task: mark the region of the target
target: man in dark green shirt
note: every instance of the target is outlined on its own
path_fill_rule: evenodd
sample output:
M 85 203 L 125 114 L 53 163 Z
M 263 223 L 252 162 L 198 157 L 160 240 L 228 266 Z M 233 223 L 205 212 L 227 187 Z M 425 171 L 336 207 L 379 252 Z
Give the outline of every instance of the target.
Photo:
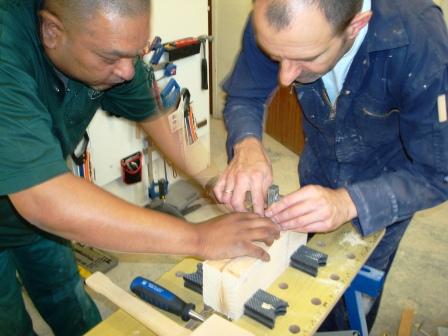
M 204 185 L 210 172 L 197 172 L 186 162 L 182 146 L 174 142 L 165 117 L 155 118 L 156 105 L 151 93 L 148 75 L 139 57 L 148 42 L 150 0 L 0 0 L 0 284 L 0 335 L 34 335 L 30 319 L 24 308 L 16 272 L 41 314 L 56 334 L 77 335 L 85 332 L 99 321 L 98 311 L 83 289 L 68 241 L 75 240 L 101 248 L 130 252 L 150 252 L 191 255 L 207 258 L 222 258 L 247 255 L 268 259 L 266 252 L 251 243 L 256 240 L 272 243 L 278 233 L 278 228 L 268 220 L 252 214 L 231 214 L 194 226 L 174 217 L 134 206 L 71 174 L 64 161 L 81 139 L 96 110 L 100 107 L 114 115 L 137 121 L 178 168 L 195 177 Z

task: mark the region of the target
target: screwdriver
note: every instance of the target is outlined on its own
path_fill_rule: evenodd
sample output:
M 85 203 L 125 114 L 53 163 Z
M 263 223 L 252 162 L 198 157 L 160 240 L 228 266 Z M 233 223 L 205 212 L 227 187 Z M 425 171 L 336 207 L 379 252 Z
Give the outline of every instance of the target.
M 205 318 L 194 310 L 196 306 L 192 303 L 187 303 L 170 291 L 152 281 L 142 277 L 136 277 L 132 282 L 130 286 L 131 291 L 145 301 L 161 309 L 181 317 L 183 321 L 187 321 L 191 318 L 199 321 L 204 322 Z

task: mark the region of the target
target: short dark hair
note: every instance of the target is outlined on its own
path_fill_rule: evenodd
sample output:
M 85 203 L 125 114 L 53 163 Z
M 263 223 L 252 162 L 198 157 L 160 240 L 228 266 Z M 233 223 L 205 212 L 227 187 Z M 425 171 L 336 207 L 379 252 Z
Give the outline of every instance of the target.
M 293 16 L 288 2 L 283 0 L 275 0 L 271 1 L 267 8 L 266 13 L 266 17 L 270 25 L 278 31 L 279 31 L 289 26 L 292 20 Z
M 271 0 L 267 7 L 266 13 L 266 17 L 268 21 L 273 27 L 279 31 L 289 26 L 294 17 L 291 4 L 292 1 L 299 1 L 308 6 L 313 5 L 318 7 L 324 14 L 336 33 L 341 33 L 346 29 L 356 14 L 361 11 L 363 2 L 363 0 Z
M 79 21 L 89 20 L 100 10 L 106 13 L 115 13 L 124 16 L 129 16 L 131 17 L 140 15 L 144 13 L 149 13 L 151 2 L 150 0 L 43 0 L 42 8 L 54 13 L 67 20 L 74 21 L 74 22 Z

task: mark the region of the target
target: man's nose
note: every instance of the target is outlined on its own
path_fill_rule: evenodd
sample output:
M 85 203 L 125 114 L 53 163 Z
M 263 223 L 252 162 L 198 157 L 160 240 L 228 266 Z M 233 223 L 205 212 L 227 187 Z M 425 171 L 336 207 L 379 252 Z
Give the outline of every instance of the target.
M 294 82 L 300 74 L 302 72 L 302 68 L 297 62 L 293 62 L 288 60 L 282 60 L 280 63 L 280 67 L 279 78 L 280 84 L 284 86 L 288 86 Z
M 135 74 L 135 69 L 133 60 L 129 58 L 122 58 L 118 63 L 114 71 L 114 74 L 121 78 L 124 81 L 131 81 Z

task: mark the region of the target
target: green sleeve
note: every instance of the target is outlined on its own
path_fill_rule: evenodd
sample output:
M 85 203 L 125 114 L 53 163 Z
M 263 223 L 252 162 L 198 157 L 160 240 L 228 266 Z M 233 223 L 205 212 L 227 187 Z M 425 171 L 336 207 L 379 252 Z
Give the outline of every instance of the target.
M 148 71 L 140 58 L 135 65 L 135 75 L 133 79 L 128 82 L 113 88 L 106 92 L 102 101 L 102 108 L 106 111 L 114 115 L 135 121 L 141 121 L 157 113 L 157 107 L 152 88 L 152 83 L 149 70 Z

